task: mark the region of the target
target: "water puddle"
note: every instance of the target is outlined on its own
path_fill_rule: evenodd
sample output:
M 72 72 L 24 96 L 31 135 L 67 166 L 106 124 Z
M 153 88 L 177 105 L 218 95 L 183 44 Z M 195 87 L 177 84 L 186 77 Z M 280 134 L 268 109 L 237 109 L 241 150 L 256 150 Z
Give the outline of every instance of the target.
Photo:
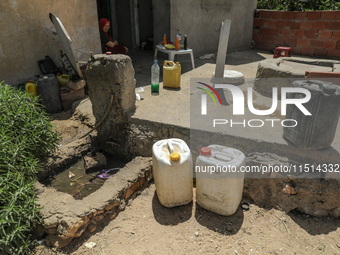
M 67 193 L 73 196 L 76 200 L 80 200 L 85 197 L 99 189 L 104 183 L 106 179 L 118 172 L 120 168 L 123 168 L 127 162 L 107 157 L 107 168 L 89 173 L 85 173 L 84 163 L 83 159 L 66 169 L 62 172 L 56 175 L 44 185 L 48 186 L 53 187 L 59 191 Z

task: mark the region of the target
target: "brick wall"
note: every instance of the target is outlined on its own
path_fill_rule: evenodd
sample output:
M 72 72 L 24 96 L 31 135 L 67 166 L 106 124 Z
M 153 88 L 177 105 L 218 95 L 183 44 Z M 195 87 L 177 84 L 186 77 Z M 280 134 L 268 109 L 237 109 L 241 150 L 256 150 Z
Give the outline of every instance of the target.
M 257 16 L 254 20 L 253 41 L 255 42 L 255 48 L 259 49 L 272 51 L 277 46 L 288 46 L 292 48 L 292 54 L 309 56 L 312 55 L 340 58 L 340 11 L 299 11 L 293 12 L 262 10 L 260 10 Z

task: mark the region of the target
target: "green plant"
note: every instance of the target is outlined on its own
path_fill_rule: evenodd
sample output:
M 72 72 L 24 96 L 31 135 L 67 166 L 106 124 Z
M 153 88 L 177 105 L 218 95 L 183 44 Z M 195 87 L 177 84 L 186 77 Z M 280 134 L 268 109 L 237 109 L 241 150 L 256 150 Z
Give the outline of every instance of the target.
M 338 10 L 340 9 L 340 5 L 339 1 L 333 0 L 258 0 L 257 8 L 260 9 L 283 10 L 281 11 L 312 11 L 333 10 Z
M 37 98 L 31 98 L 27 93 L 15 90 L 11 86 L 0 83 L 0 189 L 0 251 L 10 254 L 27 254 L 33 243 L 29 234 L 35 224 L 39 223 L 39 209 L 35 203 L 36 197 L 33 184 L 36 179 L 36 173 L 42 169 L 38 159 L 48 155 L 56 149 L 59 141 L 57 133 L 55 132 L 47 114 L 41 109 Z

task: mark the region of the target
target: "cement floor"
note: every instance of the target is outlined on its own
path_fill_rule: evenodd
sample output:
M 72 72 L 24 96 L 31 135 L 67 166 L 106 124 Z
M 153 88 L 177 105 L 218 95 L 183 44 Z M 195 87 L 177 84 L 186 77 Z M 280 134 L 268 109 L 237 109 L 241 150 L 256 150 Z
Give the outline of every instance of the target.
M 195 58 L 195 64 L 196 68 L 192 70 L 190 55 L 180 55 L 177 60 L 181 63 L 182 72 L 180 89 L 174 89 L 164 88 L 160 82 L 159 94 L 155 95 L 151 93 L 150 78 L 154 55 L 154 51 L 131 51 L 129 54 L 132 60 L 135 71 L 135 77 L 137 81 L 137 93 L 141 95 L 141 100 L 136 102 L 137 109 L 132 118 L 136 118 L 161 123 L 180 126 L 188 128 L 194 128 L 193 123 L 196 118 L 190 110 L 195 105 L 190 102 L 191 97 L 195 92 L 190 90 L 190 79 L 202 79 L 206 82 L 210 81 L 211 76 L 215 69 L 215 58 L 210 60 Z M 330 158 L 331 161 L 340 162 L 340 126 L 339 124 L 331 148 L 325 150 L 309 151 L 298 149 L 282 137 L 283 131 L 282 125 L 274 128 L 269 125 L 265 125 L 260 128 L 244 127 L 239 125 L 235 128 L 227 127 L 223 129 L 223 134 L 243 138 L 258 142 L 259 146 L 263 143 L 271 143 L 276 144 L 284 150 L 291 150 L 300 152 L 304 156 L 308 155 L 313 158 Z M 251 78 L 255 78 L 258 64 L 260 61 L 273 56 L 270 52 L 251 50 L 232 52 L 227 54 L 225 69 L 238 71 L 242 73 L 246 79 L 246 83 L 238 87 L 245 93 L 248 87 L 252 86 Z M 261 95 L 253 91 L 254 107 L 261 109 L 266 109 L 271 107 L 272 103 L 272 99 Z M 270 116 L 258 116 L 246 111 L 244 116 L 240 116 L 247 121 L 251 119 L 262 119 L 264 122 L 268 117 L 272 118 L 285 119 L 279 112 L 279 108 Z M 225 93 L 230 105 L 223 105 L 227 118 L 235 117 L 231 114 L 233 106 L 230 95 Z M 158 61 L 161 71 L 160 81 L 162 81 L 162 63 L 168 56 L 159 54 Z M 237 116 L 232 120 L 238 121 L 241 119 Z M 140 93 L 140 86 L 144 91 Z M 192 121 L 190 124 L 190 117 Z

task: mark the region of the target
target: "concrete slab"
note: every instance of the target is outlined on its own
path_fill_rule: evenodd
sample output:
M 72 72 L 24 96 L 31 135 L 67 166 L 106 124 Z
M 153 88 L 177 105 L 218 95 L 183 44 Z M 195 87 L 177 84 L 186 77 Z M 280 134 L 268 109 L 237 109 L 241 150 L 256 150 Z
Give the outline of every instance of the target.
M 158 95 L 151 95 L 150 86 L 143 86 L 144 92 L 140 93 L 142 100 L 136 102 L 137 109 L 132 119 L 146 120 L 152 122 L 156 122 L 169 125 L 174 125 L 190 129 L 190 97 L 192 94 L 190 91 L 190 79 L 195 78 L 201 79 L 206 78 L 210 78 L 215 69 L 215 64 L 211 63 L 206 63 L 201 65 L 192 71 L 182 72 L 181 88 L 177 90 L 164 88 L 160 83 L 160 91 Z M 240 128 L 230 128 L 225 130 L 223 134 L 236 138 L 240 137 L 246 146 L 247 141 L 257 142 L 259 146 L 263 143 L 270 143 L 283 146 L 284 150 L 293 146 L 282 137 L 282 128 L 273 128 L 269 125 L 258 128 L 252 128 L 248 126 Z M 268 58 L 272 58 L 272 54 L 252 50 L 239 52 L 232 52 L 228 54 L 225 69 L 238 71 L 244 74 L 245 78 L 255 78 L 258 64 L 262 60 Z M 320 159 L 325 157 L 325 153 L 330 153 L 332 158 L 340 162 L 340 125 L 338 125 L 335 138 L 329 151 L 326 150 L 309 153 L 305 151 L 301 152 L 304 156 L 312 155 Z M 269 109 L 272 104 L 272 99 L 261 95 L 253 90 L 254 107 L 260 109 Z M 240 117 L 233 116 L 236 122 L 242 119 L 260 119 L 264 121 L 269 118 L 284 119 L 284 116 L 280 115 L 280 106 L 271 116 L 260 116 L 254 115 L 246 110 L 245 115 Z M 243 92 L 245 96 L 247 92 L 247 87 L 252 87 L 253 83 L 250 79 L 246 79 L 246 84 L 238 86 Z M 232 116 L 232 111 L 233 103 L 221 106 L 225 109 L 226 116 Z

